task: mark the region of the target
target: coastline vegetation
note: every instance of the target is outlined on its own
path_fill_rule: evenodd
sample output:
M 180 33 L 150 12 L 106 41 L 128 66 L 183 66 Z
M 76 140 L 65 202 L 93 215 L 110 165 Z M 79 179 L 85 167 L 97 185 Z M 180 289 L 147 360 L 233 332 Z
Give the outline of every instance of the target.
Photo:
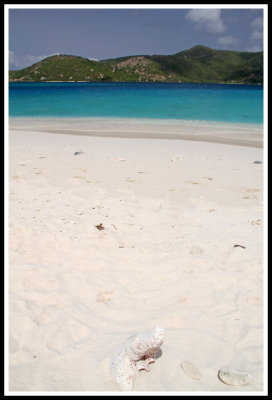
M 76 81 L 91 82 L 107 81 L 118 82 L 184 82 L 262 84 L 263 82 L 263 52 L 242 52 L 226 50 L 218 50 L 198 45 L 190 49 L 171 55 L 139 55 L 96 61 L 78 56 L 68 55 L 55 55 L 44 59 L 28 67 L 18 70 L 9 70 L 9 82 L 46 82 L 59 81 L 72 82 Z

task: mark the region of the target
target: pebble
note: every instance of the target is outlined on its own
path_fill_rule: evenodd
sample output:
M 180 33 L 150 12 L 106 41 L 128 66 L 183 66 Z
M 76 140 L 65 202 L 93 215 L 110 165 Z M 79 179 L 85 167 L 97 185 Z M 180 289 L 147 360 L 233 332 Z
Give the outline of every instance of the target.
M 220 380 L 224 383 L 229 385 L 236 386 L 245 385 L 252 381 L 253 377 L 249 372 L 241 371 L 233 369 L 223 368 L 218 371 L 218 376 Z
M 184 372 L 188 377 L 192 379 L 197 379 L 198 381 L 201 377 L 202 376 L 201 373 L 191 362 L 187 361 L 183 361 L 181 365 L 182 368 Z

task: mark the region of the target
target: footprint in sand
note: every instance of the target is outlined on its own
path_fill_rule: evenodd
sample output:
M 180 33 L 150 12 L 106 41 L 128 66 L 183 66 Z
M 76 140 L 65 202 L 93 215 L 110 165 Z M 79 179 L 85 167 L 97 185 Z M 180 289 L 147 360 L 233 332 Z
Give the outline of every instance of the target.
M 252 348 L 252 347 L 245 349 L 243 349 L 243 354 L 247 359 L 250 363 L 257 364 L 262 363 L 263 361 L 263 355 L 262 346 L 258 347 L 260 348 Z
M 47 306 L 34 318 L 34 322 L 38 325 L 45 325 L 52 322 L 56 321 L 58 316 L 60 306 Z
M 53 291 L 59 288 L 59 282 L 55 279 L 47 279 L 41 276 L 37 276 L 33 277 L 30 277 L 23 280 L 24 284 L 27 289 L 30 289 L 35 291 L 44 293 Z
M 251 348 L 263 347 L 263 330 L 260 326 L 255 328 L 251 328 L 243 338 L 236 344 L 236 348 L 240 351 L 242 351 Z
M 61 322 L 57 327 L 57 324 L 54 324 L 53 330 L 47 334 L 47 339 L 46 344 L 47 348 L 60 354 L 62 354 L 73 349 L 75 345 L 80 344 L 81 342 L 90 338 L 95 339 L 95 337 L 92 333 L 91 330 L 78 320 L 71 318 L 67 318 L 67 320 Z

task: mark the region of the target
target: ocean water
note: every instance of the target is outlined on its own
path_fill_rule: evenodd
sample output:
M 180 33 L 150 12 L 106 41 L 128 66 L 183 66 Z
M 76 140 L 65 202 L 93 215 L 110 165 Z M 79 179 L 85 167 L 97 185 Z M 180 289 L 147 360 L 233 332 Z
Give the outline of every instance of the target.
M 9 84 L 9 117 L 61 117 L 65 118 L 90 117 L 172 119 L 244 123 L 251 124 L 263 124 L 263 85 L 211 84 L 183 83 L 129 83 L 101 82 L 97 83 L 81 82 L 57 82 L 27 83 L 19 82 Z

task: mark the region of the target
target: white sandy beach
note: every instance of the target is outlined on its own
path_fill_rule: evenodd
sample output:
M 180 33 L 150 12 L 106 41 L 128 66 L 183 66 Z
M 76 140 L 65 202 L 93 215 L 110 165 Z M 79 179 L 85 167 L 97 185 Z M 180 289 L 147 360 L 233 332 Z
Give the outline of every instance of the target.
M 15 118 L 10 120 L 9 145 L 9 391 L 14 392 L 119 392 L 109 374 L 109 359 L 114 350 L 131 335 L 161 325 L 166 333 L 161 355 L 151 366 L 151 371 L 140 371 L 134 386 L 134 392 L 259 392 L 264 390 L 263 349 L 263 241 L 264 237 L 263 192 L 263 164 L 253 162 L 263 161 L 262 132 L 258 126 L 245 128 L 236 124 L 232 129 L 214 124 L 182 125 L 178 123 L 119 120 L 41 120 Z M 218 369 L 228 367 L 252 373 L 254 379 L 245 386 L 228 386 L 218 379 Z M 190 379 L 181 369 L 182 361 L 191 361 L 201 373 L 201 379 Z M 95 227 L 103 223 L 104 231 Z

